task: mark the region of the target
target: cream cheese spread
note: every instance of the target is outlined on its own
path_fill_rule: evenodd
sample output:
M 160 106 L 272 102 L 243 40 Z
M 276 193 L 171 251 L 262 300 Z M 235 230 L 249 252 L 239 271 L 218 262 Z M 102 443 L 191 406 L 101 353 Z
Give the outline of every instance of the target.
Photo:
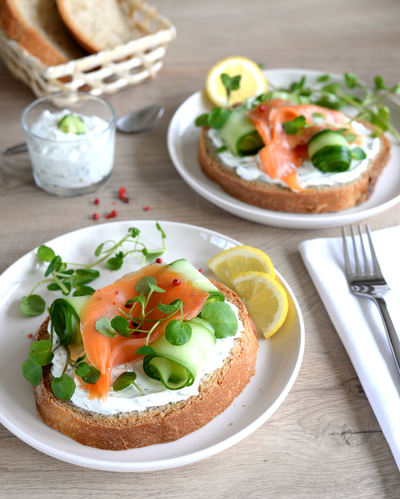
M 100 182 L 111 173 L 114 156 L 115 129 L 108 122 L 96 116 L 87 116 L 74 113 L 82 119 L 86 126 L 86 133 L 78 135 L 73 133 L 66 133 L 58 128 L 58 122 L 72 111 L 65 109 L 54 114 L 47 110 L 43 112 L 30 128 L 31 133 L 28 137 L 29 150 L 34 174 L 39 180 L 39 184 L 53 185 L 62 188 L 80 188 L 87 187 Z
M 126 371 L 133 371 L 137 374 L 136 382 L 145 395 L 141 395 L 134 385 L 115 393 L 111 387 L 105 402 L 89 399 L 86 390 L 78 386 L 80 382 L 79 378 L 75 376 L 74 371 L 71 367 L 66 371 L 75 381 L 77 387 L 71 399 L 72 403 L 84 410 L 105 415 L 110 415 L 122 412 L 143 411 L 150 407 L 155 407 L 178 402 L 199 394 L 199 385 L 202 377 L 221 367 L 230 353 L 235 341 L 244 331 L 244 326 L 238 315 L 238 310 L 236 306 L 228 302 L 238 319 L 238 329 L 235 335 L 222 339 L 218 339 L 206 363 L 192 385 L 179 390 L 167 390 L 162 383 L 147 376 L 143 371 L 142 362 L 125 364 L 115 367 L 112 371 L 111 386 L 119 375 Z M 66 361 L 66 353 L 64 348 L 61 346 L 55 350 L 51 372 L 56 377 L 61 377 Z M 58 347 L 59 343 L 57 335 L 54 335 L 54 345 Z
M 370 161 L 378 155 L 380 148 L 380 139 L 371 136 L 371 131 L 361 123 L 353 122 L 352 125 L 356 134 L 363 136 L 363 141 L 360 146 L 365 152 L 367 156 L 364 160 L 352 160 L 349 170 L 339 173 L 323 172 L 314 167 L 311 161 L 307 160 L 297 169 L 297 179 L 299 184 L 303 189 L 315 187 L 328 186 L 337 186 L 348 183 L 358 178 L 368 167 Z M 237 175 L 247 181 L 259 180 L 271 184 L 280 185 L 287 188 L 287 185 L 283 183 L 280 179 L 272 179 L 265 173 L 262 167 L 259 155 L 240 157 L 235 155 L 228 150 L 218 154 L 221 161 L 225 166 L 235 169 Z M 217 149 L 227 144 L 225 144 L 218 130 L 210 128 L 207 133 L 209 137 Z M 351 149 L 357 146 L 354 144 L 349 144 Z

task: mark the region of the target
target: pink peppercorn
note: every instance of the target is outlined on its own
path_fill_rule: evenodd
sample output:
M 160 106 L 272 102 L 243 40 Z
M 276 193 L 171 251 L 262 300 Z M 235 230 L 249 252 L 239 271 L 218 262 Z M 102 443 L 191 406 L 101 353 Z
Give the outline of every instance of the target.
M 260 105 L 259 108 L 260 112 L 264 112 L 266 108 L 265 107 L 264 105 Z
M 94 213 L 93 215 L 93 219 L 95 220 L 98 220 L 100 217 L 98 213 Z
M 94 201 L 95 206 L 96 205 L 100 204 L 100 201 L 97 197 Z
M 150 206 L 146 206 L 145 209 L 145 211 L 150 211 L 151 209 L 151 207 Z
M 157 258 L 156 261 L 156 263 L 162 263 L 163 262 L 162 258 Z
M 173 286 L 179 286 L 181 283 L 182 282 L 178 279 L 174 279 L 172 282 Z

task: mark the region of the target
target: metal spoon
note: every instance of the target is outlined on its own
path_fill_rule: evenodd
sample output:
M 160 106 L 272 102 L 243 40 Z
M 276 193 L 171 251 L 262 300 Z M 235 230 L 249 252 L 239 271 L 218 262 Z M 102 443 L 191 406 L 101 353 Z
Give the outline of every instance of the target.
M 161 118 L 164 112 L 164 107 L 157 104 L 151 105 L 120 117 L 116 122 L 116 126 L 119 131 L 125 133 L 139 133 L 146 130 L 152 126 L 157 119 Z M 23 143 L 11 147 L 5 150 L 4 154 L 8 156 L 18 154 L 27 151 L 27 143 Z
M 158 119 L 162 116 L 164 112 L 164 108 L 158 104 L 154 104 L 139 110 L 123 116 L 116 121 L 116 126 L 119 131 L 125 133 L 138 133 L 143 131 L 151 127 L 157 119 Z

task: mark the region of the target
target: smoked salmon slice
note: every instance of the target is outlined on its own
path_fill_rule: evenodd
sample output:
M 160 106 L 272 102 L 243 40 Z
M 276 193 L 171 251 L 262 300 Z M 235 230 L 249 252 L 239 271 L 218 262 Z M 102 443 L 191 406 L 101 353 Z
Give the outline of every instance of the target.
M 146 344 L 146 333 L 132 333 L 129 338 L 117 335 L 113 338 L 109 338 L 98 332 L 95 326 L 97 320 L 103 317 L 112 318 L 121 315 L 119 308 L 128 314 L 130 309 L 125 307 L 125 303 L 130 299 L 138 295 L 135 289 L 136 284 L 142 277 L 151 275 L 156 278 L 158 287 L 165 289 L 164 293 L 153 292 L 145 311 L 153 311 L 145 317 L 152 320 L 144 322 L 142 329 L 149 331 L 156 321 L 167 316 L 155 307 L 160 303 L 168 305 L 176 299 L 181 299 L 184 304 L 183 311 L 184 321 L 197 317 L 210 293 L 197 288 L 183 276 L 167 265 L 153 264 L 126 275 L 112 284 L 96 291 L 83 306 L 80 316 L 81 322 L 81 333 L 88 361 L 99 370 L 101 374 L 97 383 L 93 385 L 82 385 L 87 389 L 89 398 L 105 400 L 110 389 L 111 371 L 115 366 L 139 360 L 143 357 L 136 353 L 138 348 Z M 162 321 L 154 330 L 150 336 L 149 344 L 163 334 L 168 321 Z M 140 305 L 136 304 L 131 317 L 138 317 L 140 312 Z M 180 310 L 169 319 L 180 318 Z M 174 279 L 179 279 L 179 286 L 173 285 Z
M 271 179 L 280 179 L 293 191 L 303 191 L 297 180 L 297 170 L 306 158 L 304 146 L 309 142 L 313 135 L 324 129 L 329 128 L 333 130 L 349 126 L 350 119 L 339 111 L 327 109 L 313 104 L 305 104 L 295 105 L 281 99 L 274 99 L 263 103 L 247 114 L 253 122 L 258 132 L 264 141 L 265 147 L 259 151 L 260 160 L 264 170 Z M 303 129 L 300 134 L 287 135 L 283 126 L 284 122 L 292 121 L 300 116 L 304 116 L 308 127 Z M 323 123 L 319 124 L 313 120 L 315 115 L 323 116 Z

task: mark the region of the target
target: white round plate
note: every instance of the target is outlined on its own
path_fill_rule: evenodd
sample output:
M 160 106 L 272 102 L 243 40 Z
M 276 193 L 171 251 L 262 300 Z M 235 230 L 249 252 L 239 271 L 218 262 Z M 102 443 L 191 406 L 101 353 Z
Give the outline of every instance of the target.
M 317 229 L 333 227 L 354 223 L 366 218 L 376 215 L 390 208 L 400 201 L 400 148 L 398 144 L 392 141 L 392 147 L 391 158 L 376 186 L 375 191 L 368 201 L 356 207 L 334 213 L 312 214 L 302 214 L 278 212 L 256 207 L 242 202 L 232 197 L 219 186 L 204 175 L 199 165 L 198 154 L 198 143 L 200 130 L 194 123 L 197 116 L 209 112 L 209 105 L 202 92 L 197 92 L 190 97 L 178 108 L 171 121 L 168 132 L 168 146 L 170 157 L 178 172 L 189 185 L 204 198 L 226 211 L 244 219 L 266 225 L 285 228 L 304 229 Z M 314 71 L 298 69 L 280 69 L 263 71 L 267 79 L 275 86 L 287 86 L 294 81 L 298 81 L 302 76 L 306 74 L 308 84 L 314 82 L 317 77 L 325 73 Z M 386 99 L 385 103 L 391 110 L 392 120 L 396 128 L 400 130 L 400 106 L 393 100 Z M 342 79 L 339 75 L 331 74 L 334 82 Z
M 22 376 L 21 365 L 28 356 L 30 341 L 27 334 L 34 333 L 46 316 L 24 317 L 19 308 L 20 301 L 42 277 L 47 264 L 40 263 L 33 250 L 20 259 L 0 276 L 0 416 L 0 422 L 20 439 L 38 450 L 55 458 L 84 467 L 110 471 L 127 472 L 154 471 L 185 465 L 213 455 L 237 443 L 256 429 L 270 417 L 286 397 L 296 378 L 301 364 L 304 348 L 304 328 L 302 316 L 297 302 L 287 283 L 278 275 L 289 296 L 289 314 L 281 330 L 269 340 L 259 338 L 259 349 L 256 374 L 244 391 L 225 412 L 204 427 L 174 442 L 123 451 L 107 451 L 84 446 L 45 425 L 37 415 L 32 387 Z M 109 239 L 119 240 L 125 235 L 128 228 L 133 226 L 142 230 L 141 239 L 149 248 L 160 248 L 160 234 L 152 221 L 133 221 L 107 224 L 94 226 L 66 234 L 47 243 L 67 262 L 95 262 L 94 251 L 98 244 Z M 170 222 L 159 222 L 167 235 L 166 242 L 168 249 L 164 260 L 170 262 L 185 256 L 196 268 L 206 269 L 206 262 L 221 250 L 236 246 L 238 242 L 223 235 L 203 228 Z M 101 277 L 92 283 L 96 287 L 101 287 L 112 282 L 124 274 L 140 267 L 139 261 L 131 257 L 124 264 L 121 270 L 111 273 L 105 266 L 101 268 Z M 48 291 L 44 285 L 37 290 L 45 299 L 48 304 L 57 297 L 58 293 Z

